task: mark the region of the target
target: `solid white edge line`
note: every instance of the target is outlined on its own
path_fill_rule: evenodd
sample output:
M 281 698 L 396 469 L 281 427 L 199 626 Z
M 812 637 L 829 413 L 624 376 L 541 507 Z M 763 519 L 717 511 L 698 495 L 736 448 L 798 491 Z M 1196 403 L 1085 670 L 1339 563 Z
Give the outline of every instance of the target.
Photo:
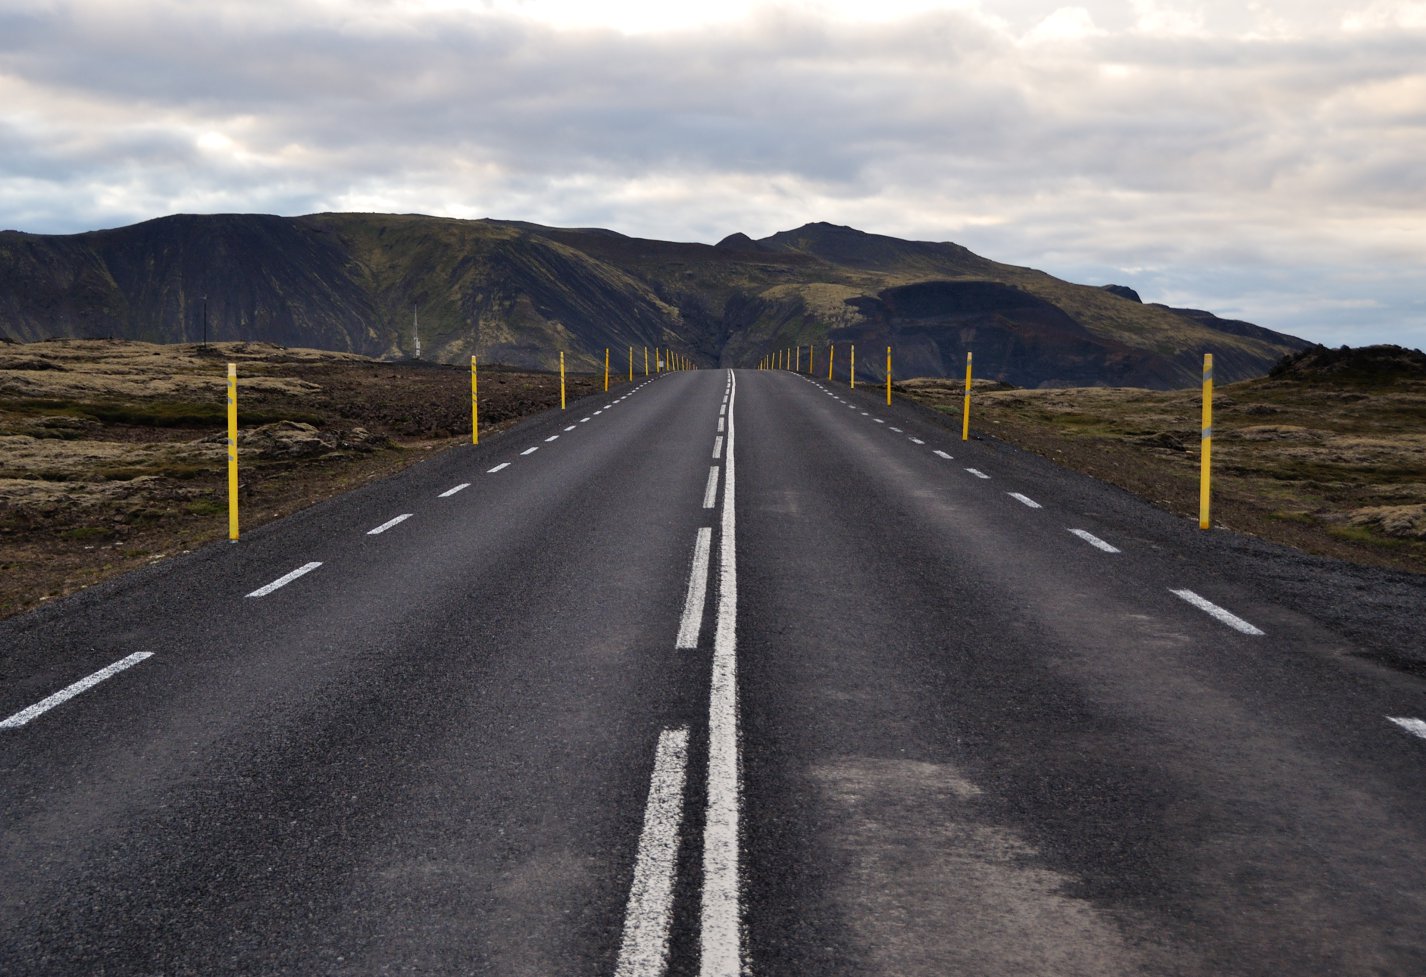
M 367 535 L 378 535 L 399 524 L 412 516 L 412 513 L 404 513 L 372 529 L 367 531 Z
M 263 597 L 284 586 L 305 574 L 321 566 L 322 562 L 309 562 L 266 585 L 248 594 L 247 597 Z
M 1039 503 L 1029 497 L 1017 492 L 1007 492 L 1008 495 L 1030 508 L 1035 509 L 1039 509 L 1043 508 Z
M 717 466 L 712 466 L 710 469 L 703 502 L 703 508 L 708 509 L 714 508 L 716 504 L 717 492 L 717 483 L 719 470 Z
M 1426 740 L 1426 721 L 1417 718 L 1407 717 L 1385 717 L 1392 723 L 1412 734 Z
M 719 459 L 722 453 L 724 442 L 724 437 L 718 435 L 715 439 L 715 443 L 712 456 L 715 459 Z
M 966 471 L 978 478 L 985 479 L 989 479 L 990 476 L 975 468 L 965 468 Z
M 1171 589 L 1172 594 L 1202 610 L 1219 621 L 1247 635 L 1254 636 L 1260 636 L 1265 633 L 1248 622 L 1191 591 L 1186 589 Z
M 469 487 L 471 483 L 468 482 L 459 484 L 446 491 L 439 494 L 438 498 L 448 498 L 456 494 Z
M 730 408 L 719 545 L 719 587 L 708 723 L 708 760 L 700 933 L 700 977 L 739 977 L 742 965 L 742 941 L 740 900 L 739 801 L 740 788 L 736 669 L 736 640 L 737 618 L 735 467 L 734 456 L 736 375 L 730 371 Z
M 510 467 L 510 462 L 504 462 L 488 470 L 488 473 L 496 473 L 506 468 Z
M 152 656 L 151 652 L 136 652 L 95 672 L 36 703 L 14 714 L 0 722 L 0 729 L 20 728 L 40 715 L 120 672 Z
M 942 450 L 937 449 L 932 452 L 936 455 L 944 459 L 949 460 L 953 460 L 954 457 Z
M 686 774 L 688 733 L 687 728 L 665 729 L 660 733 L 636 860 L 634 877 L 627 906 L 615 977 L 663 977 L 667 963 L 669 935 Z
M 675 647 L 680 650 L 696 649 L 706 603 L 706 595 L 710 559 L 712 527 L 701 527 L 697 533 L 692 565 L 690 571 L 685 603 Z
M 1121 552 L 1118 548 L 1101 539 L 1093 534 L 1085 530 L 1072 528 L 1068 530 L 1069 532 L 1104 552 L 1113 554 L 1117 554 Z

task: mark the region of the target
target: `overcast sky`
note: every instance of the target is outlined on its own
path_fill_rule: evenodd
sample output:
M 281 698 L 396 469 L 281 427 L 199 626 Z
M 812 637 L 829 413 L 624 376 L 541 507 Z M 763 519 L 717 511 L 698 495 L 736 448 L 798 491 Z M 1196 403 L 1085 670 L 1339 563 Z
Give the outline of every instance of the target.
M 0 0 L 0 227 L 55 234 L 122 225 L 170 213 L 370 211 L 520 219 L 565 226 L 602 226 L 639 236 L 711 243 L 736 230 L 757 237 L 819 219 L 913 239 L 955 241 L 996 260 L 1031 265 L 1079 282 L 1131 284 L 1148 300 L 1209 309 L 1331 344 L 1389 342 L 1426 347 L 1426 3 L 1421 0 L 1092 0 L 1072 7 L 1049 0 L 807 0 L 803 2 L 621 0 Z

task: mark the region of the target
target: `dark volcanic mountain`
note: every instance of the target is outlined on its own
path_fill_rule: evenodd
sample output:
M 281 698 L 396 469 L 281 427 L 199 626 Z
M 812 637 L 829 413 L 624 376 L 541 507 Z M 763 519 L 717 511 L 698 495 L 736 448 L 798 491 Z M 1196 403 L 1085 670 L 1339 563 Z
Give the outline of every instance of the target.
M 1034 270 L 996 263 L 954 244 L 905 241 L 827 224 L 812 224 L 757 240 L 735 233 L 714 246 L 635 239 L 603 229 L 557 229 L 519 222 L 467 221 L 411 215 L 324 214 L 295 218 L 255 215 L 171 216 L 124 228 L 66 236 L 0 232 L 0 335 L 13 340 L 111 336 L 173 343 L 200 339 L 205 295 L 210 340 L 246 339 L 394 357 L 414 354 L 413 312 L 418 313 L 423 357 L 455 363 L 474 353 L 488 361 L 550 368 L 563 348 L 576 368 L 593 368 L 611 348 L 673 346 L 707 365 L 751 365 L 771 350 L 802 343 L 858 343 L 868 377 L 878 370 L 875 349 L 894 345 L 898 375 L 958 375 L 968 349 L 976 354 L 977 374 L 1023 386 L 1104 384 L 1173 387 L 1194 383 L 1203 352 L 1213 352 L 1220 381 L 1260 375 L 1306 342 L 1247 323 L 1142 302 L 1130 288 L 1078 286 Z

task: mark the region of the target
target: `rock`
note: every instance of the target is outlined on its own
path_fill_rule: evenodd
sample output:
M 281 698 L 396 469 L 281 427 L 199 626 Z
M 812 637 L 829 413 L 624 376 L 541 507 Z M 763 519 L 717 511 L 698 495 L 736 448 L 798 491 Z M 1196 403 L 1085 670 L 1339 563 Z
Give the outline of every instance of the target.
M 238 442 L 239 450 L 261 459 L 291 459 L 316 456 L 334 450 L 337 446 L 337 438 L 318 430 L 315 426 L 304 422 L 283 421 L 240 432 Z
M 1386 536 L 1403 539 L 1426 540 L 1426 504 L 1372 507 L 1355 510 L 1348 515 L 1349 525 L 1376 530 Z

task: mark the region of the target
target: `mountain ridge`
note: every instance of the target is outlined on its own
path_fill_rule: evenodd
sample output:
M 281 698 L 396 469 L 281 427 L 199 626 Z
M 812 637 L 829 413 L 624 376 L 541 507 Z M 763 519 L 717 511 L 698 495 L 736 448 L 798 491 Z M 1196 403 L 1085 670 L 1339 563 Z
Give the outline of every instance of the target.
M 952 242 L 909 241 L 818 221 L 757 240 L 737 232 L 712 245 L 636 238 L 603 228 L 553 228 L 522 221 L 377 214 L 325 213 L 286 218 L 269 215 L 171 215 L 129 226 L 62 236 L 0 231 L 0 335 L 13 340 L 97 336 L 176 342 L 200 339 L 205 304 L 210 340 L 247 339 L 397 358 L 413 354 L 417 319 L 425 358 L 457 363 L 472 354 L 514 366 L 552 368 L 562 348 L 572 369 L 602 368 L 604 348 L 646 347 L 676 347 L 702 365 L 751 365 L 775 348 L 832 342 L 896 347 L 896 375 L 948 376 L 962 371 L 966 350 L 975 350 L 978 375 L 1023 386 L 1085 385 L 1186 386 L 1194 381 L 1202 352 L 1214 351 L 1220 379 L 1260 376 L 1284 356 L 1309 345 L 1296 337 L 1203 312 L 1143 303 L 1132 289 L 1073 284 L 1033 269 L 994 262 Z M 861 368 L 877 376 L 874 356 Z

